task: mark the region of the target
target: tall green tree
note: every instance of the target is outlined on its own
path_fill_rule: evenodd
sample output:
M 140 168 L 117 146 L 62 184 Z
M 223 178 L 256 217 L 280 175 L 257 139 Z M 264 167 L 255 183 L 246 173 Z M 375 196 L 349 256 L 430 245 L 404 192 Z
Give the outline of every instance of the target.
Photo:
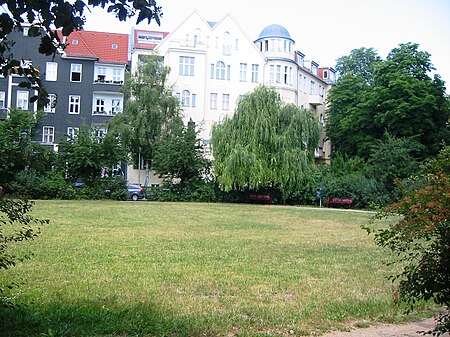
M 121 1 L 109 0 L 92 0 L 84 1 L 80 0 L 70 1 L 62 0 L 52 1 L 18 0 L 14 1 L 0 0 L 0 5 L 3 9 L 0 15 L 0 73 L 5 76 L 11 73 L 22 75 L 24 79 L 21 85 L 30 88 L 36 89 L 38 94 L 29 100 L 33 102 L 37 99 L 39 108 L 44 107 L 48 102 L 47 92 L 42 87 L 39 71 L 33 67 L 21 67 L 20 60 L 15 59 L 10 50 L 14 42 L 9 39 L 9 35 L 15 30 L 23 31 L 24 24 L 28 22 L 32 24 L 28 32 L 29 37 L 35 37 L 40 39 L 39 52 L 45 55 L 54 55 L 58 49 L 65 47 L 55 29 L 61 29 L 62 35 L 67 36 L 73 31 L 83 29 L 86 20 L 84 15 L 85 11 L 95 7 L 101 7 L 116 16 L 121 22 L 137 15 L 136 24 L 145 20 L 149 23 L 153 20 L 160 24 L 161 9 L 154 0 L 125 0 Z
M 279 95 L 275 90 L 261 85 L 251 93 L 244 96 L 240 101 L 234 116 L 225 120 L 213 128 L 212 139 L 214 159 L 214 171 L 221 187 L 228 191 L 233 189 L 242 190 L 257 190 L 263 188 L 272 188 L 279 189 L 285 199 L 294 191 L 300 187 L 309 170 L 314 164 L 314 151 L 318 144 L 319 132 L 319 124 L 317 119 L 311 112 L 289 104 L 283 104 Z
M 169 182 L 179 179 L 179 184 L 183 186 L 191 181 L 199 178 L 207 166 L 208 162 L 204 155 L 204 148 L 199 137 L 199 131 L 196 127 L 195 123 L 191 120 L 185 126 L 181 118 L 175 118 L 170 124 L 168 129 L 162 136 L 155 147 L 155 152 L 153 164 L 153 168 L 155 172 Z
M 342 74 L 334 87 L 330 90 L 327 133 L 336 151 L 352 156 L 357 155 L 367 159 L 373 146 L 387 132 L 395 138 L 408 138 L 425 146 L 422 156 L 426 157 L 435 155 L 440 149 L 442 142 L 448 142 L 450 135 L 448 122 L 450 115 L 449 99 L 445 92 L 444 82 L 436 74 L 434 79 L 430 78 L 430 72 L 433 68 L 430 59 L 430 54 L 420 50 L 416 43 L 401 44 L 389 53 L 386 60 L 381 60 L 372 49 L 363 48 L 352 51 L 350 55 L 340 58 L 337 63 L 337 68 Z
M 151 170 L 151 164 L 154 157 L 155 146 L 161 137 L 162 133 L 167 130 L 170 123 L 173 119 L 179 118 L 181 109 L 178 98 L 172 94 L 172 90 L 167 84 L 167 77 L 169 72 L 169 68 L 164 66 L 160 57 L 155 55 L 147 58 L 136 73 L 127 78 L 124 87 L 125 96 L 128 97 L 124 112 L 113 117 L 109 124 L 107 137 L 113 137 L 119 139 L 121 143 L 133 157 L 134 161 L 138 158 L 145 160 L 148 164 L 147 168 Z

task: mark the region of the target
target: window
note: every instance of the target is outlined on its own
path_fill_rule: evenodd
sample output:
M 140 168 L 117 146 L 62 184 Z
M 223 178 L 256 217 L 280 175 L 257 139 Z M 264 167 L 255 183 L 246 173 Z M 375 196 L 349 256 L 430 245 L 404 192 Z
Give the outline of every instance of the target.
M 112 49 L 118 49 L 118 45 L 116 44 L 112 44 Z
M 106 67 L 98 67 L 96 68 L 97 76 L 97 81 L 102 82 L 104 82 L 106 78 Z
M 80 112 L 80 96 L 76 95 L 70 95 L 69 98 L 69 114 L 79 114 Z
M 188 91 L 190 90 L 184 90 L 181 95 L 180 100 L 182 106 L 185 107 L 195 107 L 196 105 L 196 94 L 192 94 Z M 179 93 L 178 96 L 180 96 Z
M 311 80 L 310 85 L 310 94 L 313 95 L 315 94 L 315 82 Z
M 258 83 L 259 81 L 258 77 L 259 69 L 259 65 L 257 64 L 252 64 L 252 82 L 254 83 Z
M 120 68 L 114 68 L 113 71 L 113 81 L 114 83 L 118 83 L 118 82 L 122 83 L 123 80 L 122 75 L 122 69 Z
M 222 109 L 225 110 L 229 110 L 230 95 L 228 94 L 223 94 L 222 97 Z
M 329 71 L 325 70 L 323 72 L 323 79 L 328 79 L 328 72 Z
M 274 83 L 275 81 L 275 67 L 274 65 L 270 65 L 270 83 Z
M 193 57 L 180 56 L 179 59 L 179 74 L 185 76 L 194 76 L 194 64 L 195 58 Z
M 217 109 L 217 93 L 210 93 L 210 109 L 215 109 L 213 110 Z
M 77 137 L 78 131 L 79 133 L 79 128 L 77 127 L 69 127 L 68 126 L 67 131 L 68 140 L 72 139 L 76 139 Z
M 220 61 L 216 63 L 216 79 L 224 80 L 225 78 L 225 66 L 224 62 Z
M 94 113 L 99 114 L 104 114 L 105 112 L 105 99 L 103 98 L 97 98 L 95 101 L 95 108 Z
M 223 36 L 223 55 L 231 55 L 231 51 L 232 47 L 230 40 L 230 34 L 229 32 L 225 32 Z
M 245 63 L 240 63 L 240 81 L 246 81 L 246 74 L 247 64 Z
M 281 65 L 277 65 L 276 68 L 276 83 L 281 83 Z
M 306 92 L 307 79 L 306 76 L 303 76 L 303 92 L 307 93 Z
M 121 112 L 121 108 L 120 103 L 121 105 L 121 100 L 119 99 L 112 99 L 111 104 L 111 113 L 114 115 Z
M 184 90 L 182 93 L 181 101 L 181 105 L 185 107 L 189 107 L 190 105 L 190 92 L 188 90 Z
M 19 90 L 18 92 L 17 90 L 17 98 L 16 105 L 17 109 L 26 110 L 28 110 L 28 99 L 29 95 L 28 91 L 23 91 Z
M 4 91 L 0 91 L 0 108 L 5 108 L 6 106 L 5 100 L 6 96 L 6 95 Z
M 71 64 L 71 68 L 70 81 L 75 82 L 81 82 L 82 74 L 82 65 L 80 64 Z
M 45 143 L 53 143 L 54 141 L 54 127 L 49 126 L 45 126 L 43 127 L 42 138 L 42 142 Z
M 44 107 L 44 111 L 50 113 L 55 113 L 55 109 L 56 101 L 57 97 L 56 94 L 48 94 L 49 103 Z
M 230 80 L 231 68 L 231 66 L 229 65 L 227 65 L 227 80 Z
M 288 71 L 289 67 L 287 66 L 285 66 L 284 69 L 284 82 L 285 84 L 289 84 L 288 77 L 289 75 Z
M 214 79 L 215 67 L 215 65 L 213 64 L 211 64 L 210 78 L 213 79 Z
M 45 79 L 48 81 L 56 81 L 57 79 L 57 75 L 58 63 L 54 62 L 47 62 L 46 64 L 46 68 Z

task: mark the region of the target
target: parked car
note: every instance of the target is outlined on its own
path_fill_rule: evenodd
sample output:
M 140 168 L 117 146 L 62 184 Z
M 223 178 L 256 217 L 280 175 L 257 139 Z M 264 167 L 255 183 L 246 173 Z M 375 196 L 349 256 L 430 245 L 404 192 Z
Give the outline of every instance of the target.
M 127 185 L 127 199 L 130 199 L 134 201 L 139 201 L 137 200 L 141 199 L 145 198 L 145 194 L 142 186 L 140 185 Z

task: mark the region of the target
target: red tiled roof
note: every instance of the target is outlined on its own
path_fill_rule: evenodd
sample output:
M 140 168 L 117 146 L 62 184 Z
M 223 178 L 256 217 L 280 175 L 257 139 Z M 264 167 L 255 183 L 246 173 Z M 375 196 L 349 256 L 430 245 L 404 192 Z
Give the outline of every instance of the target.
M 128 63 L 128 35 L 126 34 L 86 31 L 82 30 L 72 32 L 66 39 L 67 46 L 65 51 L 68 56 L 91 57 L 96 57 L 101 62 L 125 64 Z
M 151 43 L 139 43 L 138 40 L 138 35 L 141 33 L 149 34 L 153 34 L 156 36 L 161 36 L 163 40 L 169 33 L 167 32 L 155 31 L 143 30 L 135 29 L 133 38 L 134 44 L 134 48 L 143 49 L 148 49 L 152 50 L 159 44 L 157 43 L 153 44 Z

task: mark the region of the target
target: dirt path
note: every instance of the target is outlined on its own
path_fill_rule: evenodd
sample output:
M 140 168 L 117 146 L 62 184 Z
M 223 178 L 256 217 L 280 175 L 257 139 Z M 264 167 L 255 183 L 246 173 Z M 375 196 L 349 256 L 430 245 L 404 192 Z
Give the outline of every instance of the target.
M 431 330 L 434 326 L 434 318 L 430 318 L 421 321 L 397 325 L 391 324 L 385 324 L 373 326 L 366 328 L 356 328 L 349 332 L 334 332 L 323 335 L 320 337 L 414 337 L 425 336 L 416 331 L 427 331 Z M 446 334 L 442 335 L 446 337 L 450 336 L 447 332 Z M 425 335 L 428 336 L 433 336 L 431 335 Z

